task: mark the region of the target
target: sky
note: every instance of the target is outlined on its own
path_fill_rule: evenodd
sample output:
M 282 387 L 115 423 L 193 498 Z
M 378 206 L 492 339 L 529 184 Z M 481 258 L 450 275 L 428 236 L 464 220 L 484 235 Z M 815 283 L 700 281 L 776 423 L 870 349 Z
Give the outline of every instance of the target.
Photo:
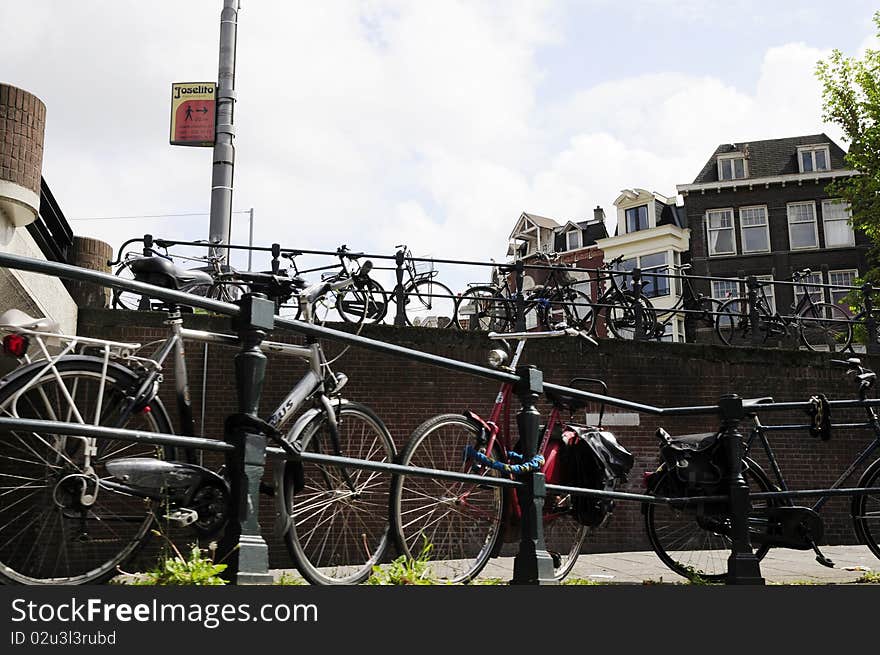
M 835 126 L 823 124 L 815 64 L 835 47 L 851 55 L 876 44 L 871 17 L 877 6 L 864 0 L 591 0 L 571 1 L 385 0 L 298 2 L 282 0 L 241 0 L 237 57 L 235 210 L 254 209 L 254 244 L 329 250 L 343 243 L 365 252 L 393 252 L 396 244 L 407 243 L 415 254 L 441 258 L 504 259 L 509 233 L 523 210 L 564 221 L 590 219 L 597 204 L 611 217 L 621 189 L 639 187 L 673 196 L 676 184 L 690 183 L 718 144 L 825 132 L 845 147 Z M 212 149 L 173 147 L 168 142 L 171 83 L 216 80 L 221 0 L 82 0 L 0 0 L 0 80 L 33 92 L 48 105 L 43 174 L 77 234 L 101 238 L 117 248 L 124 239 L 148 232 L 173 240 L 207 238 Z M 247 243 L 246 214 L 234 215 L 233 242 Z M 450 285 L 487 276 L 476 270 L 449 272 Z M 94 220 L 80 219 L 198 213 L 204 216 Z

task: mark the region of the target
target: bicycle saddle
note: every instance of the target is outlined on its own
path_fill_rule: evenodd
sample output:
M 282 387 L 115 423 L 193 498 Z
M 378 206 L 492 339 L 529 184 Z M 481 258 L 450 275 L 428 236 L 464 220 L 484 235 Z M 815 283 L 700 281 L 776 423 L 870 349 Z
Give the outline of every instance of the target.
M 549 390 L 545 390 L 544 394 L 553 405 L 559 409 L 564 409 L 573 412 L 586 408 L 589 401 L 587 400 Z
M 192 270 L 182 269 L 166 259 L 159 257 L 146 257 L 133 261 L 130 267 L 135 280 L 166 288 L 178 290 L 184 287 L 195 285 L 209 285 L 213 283 L 213 278 L 209 273 L 199 270 Z
M 24 329 L 47 333 L 59 333 L 60 329 L 59 324 L 54 320 L 47 318 L 33 318 L 24 312 L 14 308 L 6 311 L 0 317 L 0 327 L 9 330 Z

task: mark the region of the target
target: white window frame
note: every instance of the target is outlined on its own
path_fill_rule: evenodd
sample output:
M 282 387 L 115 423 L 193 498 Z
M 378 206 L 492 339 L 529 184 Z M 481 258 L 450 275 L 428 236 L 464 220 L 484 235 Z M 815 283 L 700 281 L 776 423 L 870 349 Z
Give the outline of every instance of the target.
M 827 199 L 821 201 L 822 211 L 823 233 L 826 248 L 851 247 L 855 245 L 855 239 L 853 227 L 850 221 L 852 213 L 850 208 L 844 201 L 837 199 Z M 842 244 L 838 244 L 829 246 L 826 225 L 828 220 L 826 217 L 826 206 L 836 205 L 841 204 L 846 205 L 846 211 L 849 216 L 845 219 L 832 219 L 833 222 L 845 221 L 849 230 L 850 238 L 849 242 Z
M 752 205 L 739 208 L 740 233 L 742 250 L 742 254 L 751 253 L 770 252 L 771 248 L 770 241 L 768 210 L 766 205 Z M 743 220 L 743 210 L 762 209 L 764 214 L 764 228 L 767 246 L 765 249 L 749 250 L 746 249 L 746 240 L 744 235 L 746 229 L 757 229 L 760 225 L 745 226 Z
M 716 165 L 717 165 L 718 181 L 731 181 L 748 178 L 749 176 L 748 160 L 742 152 L 737 152 L 733 153 L 730 153 L 718 155 Z M 735 172 L 733 160 L 742 159 L 743 161 L 743 177 L 735 177 Z M 722 161 L 731 161 L 731 171 L 732 177 L 728 178 L 723 178 L 722 165 Z
M 735 231 L 736 229 L 735 210 L 731 207 L 725 208 L 715 208 L 706 210 L 705 219 L 707 242 L 707 251 L 710 257 L 718 256 L 737 255 L 737 247 Z M 732 250 L 728 252 L 713 252 L 711 234 L 713 232 L 721 231 L 722 230 L 730 230 L 732 238 Z M 730 212 L 731 227 L 715 228 L 711 227 L 710 215 L 714 212 Z
M 813 250 L 819 248 L 819 244 L 816 207 L 815 201 L 802 201 L 800 202 L 794 202 L 786 204 L 789 241 L 789 246 L 791 250 Z M 791 232 L 792 221 L 790 209 L 796 206 L 810 206 L 812 211 L 812 220 L 815 245 L 803 246 L 795 247 L 792 242 L 792 230 Z M 805 224 L 810 221 L 794 221 L 798 224 Z
M 651 213 L 649 203 L 643 203 L 626 208 L 623 210 L 624 220 L 624 229 L 626 234 L 633 234 L 637 232 L 642 232 L 651 229 Z M 627 212 L 634 210 L 636 210 L 636 212 L 643 207 L 645 208 L 645 226 L 643 229 L 639 229 L 632 231 L 629 230 L 629 225 L 627 216 Z
M 576 250 L 582 247 L 582 235 L 580 230 L 570 230 L 565 233 L 565 241 L 566 251 Z M 569 240 L 570 235 L 575 235 L 575 245 L 572 246 Z
M 712 298 L 721 302 L 725 301 L 732 298 L 738 298 L 741 293 L 740 284 L 737 278 L 731 278 L 728 280 L 711 280 L 711 290 Z M 730 296 L 719 294 L 718 287 L 723 283 L 726 287 L 729 283 L 733 283 L 733 291 Z
M 819 172 L 825 172 L 831 170 L 830 149 L 828 145 L 824 144 L 812 144 L 797 147 L 797 155 L 800 174 L 809 174 Z M 816 160 L 815 153 L 818 151 L 824 151 L 825 157 L 826 167 L 822 169 L 816 169 Z M 810 153 L 812 169 L 808 171 L 804 171 L 803 160 L 803 154 Z
M 646 274 L 650 275 L 652 271 L 663 271 L 663 274 L 668 275 L 672 269 L 669 263 L 670 259 L 670 251 L 666 250 L 662 250 L 654 253 L 649 253 L 641 255 L 636 258 L 643 278 Z M 672 279 L 668 278 L 661 278 L 666 280 L 666 293 L 658 295 L 654 295 L 656 290 L 648 288 L 646 296 L 651 299 L 658 298 L 663 298 L 669 296 L 673 291 Z M 663 254 L 665 259 L 664 264 L 652 266 L 647 269 L 642 268 L 642 262 L 643 258 Z M 656 276 L 654 279 L 657 280 Z
M 762 290 L 774 315 L 776 312 L 776 300 L 775 285 L 771 282 L 775 281 L 772 275 L 760 275 L 755 277 L 757 281 L 764 282 L 770 282 L 770 284 L 762 288 Z
M 859 274 L 857 269 L 837 269 L 837 270 L 828 270 L 828 284 L 833 286 L 832 275 L 843 273 L 848 273 L 852 274 L 853 282 L 857 279 Z M 831 304 L 840 304 L 834 300 L 834 287 L 828 289 L 828 299 Z M 849 307 L 840 305 L 845 311 L 849 312 Z M 846 289 L 845 294 L 849 294 L 851 290 Z M 855 286 L 853 283 L 847 286 Z
M 819 285 L 826 284 L 821 271 L 814 271 L 806 278 L 808 281 L 800 280 L 793 286 L 794 300 L 796 306 L 804 294 L 804 286 Z M 821 286 L 807 292 L 813 297 L 813 303 L 826 302 L 826 287 Z

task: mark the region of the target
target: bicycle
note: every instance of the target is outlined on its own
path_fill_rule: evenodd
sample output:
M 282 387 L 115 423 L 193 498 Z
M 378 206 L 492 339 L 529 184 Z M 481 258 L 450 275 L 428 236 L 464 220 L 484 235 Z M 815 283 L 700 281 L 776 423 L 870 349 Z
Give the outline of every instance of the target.
M 683 291 L 671 308 L 656 309 L 657 316 L 653 334 L 655 339 L 660 340 L 666 333 L 666 328 L 678 314 L 680 309 L 685 311 L 685 320 L 703 324 L 708 327 L 714 328 L 717 314 L 722 304 L 722 302 L 694 290 L 690 277 L 685 272 L 691 269 L 690 263 L 671 267 L 677 272 L 681 274 L 680 278 L 683 283 Z
M 551 331 L 555 325 L 563 323 L 589 333 L 593 331 L 595 320 L 593 306 L 587 294 L 573 287 L 579 280 L 574 273 L 574 267 L 553 266 L 544 284 L 534 285 L 530 276 L 525 276 L 523 309 L 526 323 L 534 321 L 535 326 Z M 470 285 L 466 293 L 456 300 L 456 323 L 459 329 L 463 329 L 462 316 L 467 316 L 467 329 L 506 332 L 512 331 L 516 327 L 517 295 L 506 280 L 501 284 L 482 284 Z M 537 253 L 537 258 L 547 265 L 553 264 L 560 258 L 557 253 Z
M 474 579 L 505 542 L 515 539 L 519 526 L 519 509 L 515 493 L 507 492 L 496 486 L 402 475 L 395 475 L 392 484 L 390 512 L 392 530 L 400 552 L 408 557 L 416 557 L 425 542 L 430 543 L 439 558 L 429 563 L 432 575 L 452 583 L 465 583 Z M 460 414 L 441 414 L 425 421 L 413 432 L 400 456 L 400 464 L 498 477 L 521 471 L 541 469 L 553 483 L 559 474 L 561 411 L 573 413 L 586 408 L 586 402 L 572 397 L 545 392 L 553 407 L 541 436 L 537 458 L 523 464 L 512 449 L 516 447 L 509 432 L 509 409 L 513 383 L 504 383 L 500 390 L 487 421 L 471 411 Z M 589 528 L 576 519 L 574 503 L 570 496 L 549 494 L 545 500 L 542 518 L 546 547 L 553 560 L 555 579 L 563 579 L 574 565 Z M 489 334 L 491 339 L 517 339 L 518 343 L 507 370 L 515 370 L 527 339 L 577 334 L 595 342 L 578 330 L 566 328 L 547 332 Z M 493 350 L 489 361 L 496 367 L 504 367 L 507 351 Z M 595 379 L 577 378 L 572 383 L 603 383 Z
M 680 508 L 650 505 L 643 505 L 647 534 L 652 547 L 664 564 L 680 575 L 718 582 L 726 581 L 731 542 L 730 536 L 731 524 L 724 502 Z M 831 496 L 821 496 L 811 507 L 795 506 L 793 499 L 752 500 L 748 522 L 751 542 L 755 545 L 755 556 L 761 560 L 772 546 L 814 551 L 818 562 L 825 566 L 834 566 L 833 562 L 823 555 L 818 545 L 824 534 L 823 522 L 819 512 Z M 757 414 L 763 402 L 773 402 L 769 397 L 744 402 L 753 425 L 744 444 L 743 472 L 749 485 L 760 492 L 789 490 L 767 435 L 774 427 L 762 424 Z M 851 515 L 857 537 L 880 559 L 880 495 L 852 496 Z M 880 419 L 873 407 L 866 407 L 867 422 L 861 425 L 873 430 L 873 439 L 851 462 L 830 488 L 840 489 L 880 447 Z M 677 462 L 664 457 L 664 463 L 648 477 L 649 493 L 664 496 L 681 495 L 682 486 L 675 476 Z M 833 365 L 844 367 L 857 378 L 859 399 L 864 401 L 876 380 L 876 374 L 863 366 L 856 357 L 846 361 L 832 360 Z M 664 445 L 685 443 L 704 452 L 717 441 L 717 434 L 671 437 L 660 429 L 657 436 Z M 880 488 L 880 457 L 867 466 L 855 485 L 860 488 Z M 761 444 L 773 475 L 772 479 L 749 454 L 756 442 Z M 824 419 L 830 423 L 830 414 L 822 418 L 823 402 L 815 397 L 816 425 L 810 427 L 824 439 L 830 438 L 830 432 L 817 429 Z M 722 490 L 718 483 L 705 481 L 691 489 L 696 495 L 712 495 Z
M 773 282 L 755 280 L 758 286 L 756 304 L 758 338 L 763 344 L 772 338 L 786 337 L 795 329 L 801 342 L 808 350 L 819 351 L 840 352 L 848 348 L 852 340 L 852 327 L 849 316 L 839 305 L 814 301 L 807 282 L 801 284 L 802 293 L 790 307 L 790 316 L 782 316 L 772 308 L 764 289 Z M 748 301 L 744 298 L 730 298 L 724 302 L 718 310 L 715 329 L 722 342 L 727 345 L 747 345 L 753 343 L 753 329 Z M 811 273 L 809 268 L 795 273 L 790 281 L 798 282 L 808 278 Z
M 11 583 L 85 584 L 106 581 L 148 540 L 152 526 L 163 520 L 176 527 L 192 526 L 200 537 L 209 538 L 222 532 L 228 515 L 229 483 L 221 473 L 196 464 L 190 451 L 135 443 L 4 429 L 0 445 L 0 479 L 4 501 L 0 507 L 0 581 Z M 181 434 L 192 437 L 194 430 L 183 348 L 183 339 L 237 346 L 237 337 L 182 328 L 180 307 L 167 306 L 169 334 L 148 357 L 139 353 L 146 346 L 58 334 L 56 325 L 14 311 L 0 319 L 6 334 L 3 347 L 23 363 L 0 382 L 0 412 L 6 416 L 55 420 L 171 434 L 171 421 L 157 394 L 165 362 L 172 356 Z M 292 559 L 305 579 L 314 584 L 352 584 L 363 581 L 388 549 L 388 519 L 376 520 L 374 507 L 387 506 L 391 475 L 340 466 L 289 462 L 274 469 L 270 490 L 276 501 L 277 530 L 283 534 Z M 340 393 L 348 378 L 331 370 L 319 341 L 308 337 L 304 346 L 264 341 L 264 350 L 305 360 L 310 367 L 266 421 L 254 426 L 288 451 L 315 452 L 391 462 L 397 453 L 387 428 L 369 407 L 342 399 Z M 315 299 L 355 282 L 351 279 L 316 284 L 298 293 L 307 320 L 311 321 Z M 57 354 L 49 352 L 48 341 L 65 344 Z M 73 351 L 82 344 L 98 354 L 77 354 Z M 37 345 L 38 358 L 26 354 L 31 341 Z M 293 415 L 310 405 L 295 421 Z
M 416 262 L 411 251 L 405 244 L 395 246 L 403 259 L 405 278 L 403 286 L 406 325 L 447 328 L 455 325 L 455 317 L 456 301 L 455 296 L 449 287 L 435 279 L 438 273 L 433 267 L 433 262 Z
M 614 337 L 622 339 L 634 339 L 639 333 L 649 337 L 654 334 L 654 327 L 657 323 L 656 312 L 651 302 L 642 293 L 638 297 L 627 288 L 626 277 L 616 267 L 624 261 L 622 255 L 602 264 L 597 275 L 597 283 L 603 279 L 608 281 L 607 287 L 594 303 L 603 313 L 604 323 Z M 597 324 L 594 320 L 593 333 Z

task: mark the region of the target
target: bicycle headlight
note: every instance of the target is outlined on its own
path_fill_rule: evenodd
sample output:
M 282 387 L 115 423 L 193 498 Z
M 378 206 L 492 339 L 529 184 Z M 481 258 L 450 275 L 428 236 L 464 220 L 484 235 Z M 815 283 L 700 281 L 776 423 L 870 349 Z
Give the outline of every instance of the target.
M 506 363 L 507 359 L 507 354 L 504 350 L 500 349 L 493 349 L 489 351 L 488 357 L 488 361 L 489 365 L 496 368 L 500 368 Z

